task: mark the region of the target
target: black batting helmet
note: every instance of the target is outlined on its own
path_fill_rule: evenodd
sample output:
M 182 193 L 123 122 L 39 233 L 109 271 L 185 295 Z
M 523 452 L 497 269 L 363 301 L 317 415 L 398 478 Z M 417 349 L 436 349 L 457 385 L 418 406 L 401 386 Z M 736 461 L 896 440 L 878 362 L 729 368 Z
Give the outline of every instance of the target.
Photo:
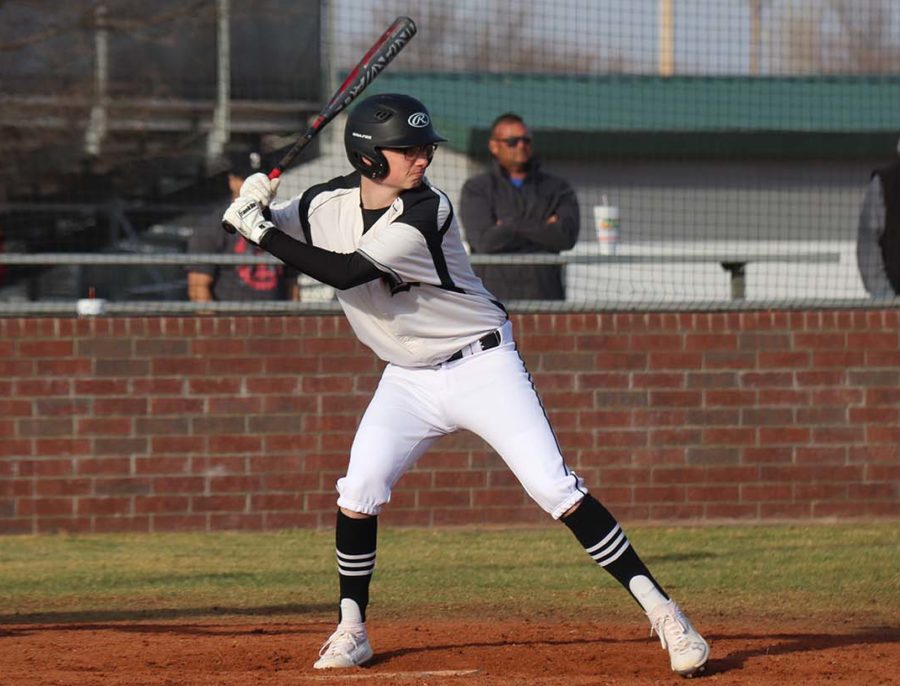
M 419 100 L 403 94 L 380 94 L 364 99 L 349 115 L 345 129 L 345 149 L 348 158 L 353 167 L 366 177 L 377 179 L 385 177 L 389 172 L 387 158 L 381 153 L 380 148 L 406 148 L 446 141 L 434 130 L 428 110 Z

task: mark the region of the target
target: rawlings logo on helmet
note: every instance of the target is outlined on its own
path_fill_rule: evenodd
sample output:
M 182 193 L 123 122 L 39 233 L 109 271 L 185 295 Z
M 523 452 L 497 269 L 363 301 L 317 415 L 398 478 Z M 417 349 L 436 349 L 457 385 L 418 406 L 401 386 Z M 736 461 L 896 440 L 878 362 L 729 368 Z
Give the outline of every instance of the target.
M 407 121 L 409 125 L 415 128 L 425 128 L 430 124 L 430 120 L 428 114 L 424 112 L 417 112 L 411 115 L 410 115 Z

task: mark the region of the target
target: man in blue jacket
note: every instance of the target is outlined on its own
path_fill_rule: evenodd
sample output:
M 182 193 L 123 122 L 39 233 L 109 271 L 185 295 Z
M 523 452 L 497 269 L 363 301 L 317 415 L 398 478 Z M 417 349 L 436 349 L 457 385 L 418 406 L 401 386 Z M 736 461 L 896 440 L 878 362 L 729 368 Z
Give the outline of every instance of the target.
M 488 145 L 492 156 L 491 170 L 468 179 L 463 188 L 460 200 L 460 217 L 472 254 L 511 253 L 556 253 L 573 248 L 579 233 L 579 209 L 575 192 L 566 180 L 543 171 L 533 152 L 531 134 L 523 119 L 517 114 L 507 113 L 500 116 L 493 122 Z M 502 301 L 517 300 L 565 300 L 565 287 L 561 265 L 514 264 L 476 267 L 487 289 Z

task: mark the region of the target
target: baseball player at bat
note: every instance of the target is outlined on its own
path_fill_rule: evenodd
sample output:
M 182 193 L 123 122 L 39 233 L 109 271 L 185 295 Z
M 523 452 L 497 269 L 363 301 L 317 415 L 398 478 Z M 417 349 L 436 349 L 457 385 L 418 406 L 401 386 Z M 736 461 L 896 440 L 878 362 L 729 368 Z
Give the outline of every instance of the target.
M 356 172 L 327 181 L 286 202 L 272 202 L 276 189 L 263 173 L 249 177 L 223 219 L 250 240 L 289 265 L 337 289 L 339 301 L 357 337 L 387 364 L 352 444 L 346 473 L 337 483 L 336 555 L 339 579 L 339 623 L 320 651 L 315 669 L 348 668 L 367 663 L 373 655 L 365 624 L 370 582 L 375 568 L 378 516 L 391 497 L 391 489 L 438 438 L 464 428 L 482 437 L 503 459 L 532 499 L 551 516 L 567 526 L 590 556 L 631 594 L 646 614 L 676 672 L 687 677 L 705 668 L 709 646 L 643 563 L 613 515 L 589 493 L 581 478 L 567 467 L 532 380 L 518 352 L 507 311 L 473 274 L 448 197 L 424 176 L 439 144 L 445 140 L 434 129 L 427 108 L 412 96 L 383 93 L 363 100 L 347 117 L 344 148 Z

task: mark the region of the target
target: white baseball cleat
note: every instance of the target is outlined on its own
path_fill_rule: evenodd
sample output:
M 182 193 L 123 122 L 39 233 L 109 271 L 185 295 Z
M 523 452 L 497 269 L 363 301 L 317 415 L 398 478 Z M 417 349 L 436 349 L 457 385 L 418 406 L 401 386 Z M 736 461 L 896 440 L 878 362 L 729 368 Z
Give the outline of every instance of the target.
M 356 627 L 339 626 L 322 647 L 319 653 L 319 658 L 314 664 L 314 668 L 319 669 L 346 668 L 359 666 L 369 661 L 373 656 L 373 651 L 368 640 L 364 625 Z
M 373 651 L 368 640 L 367 634 L 358 605 L 352 600 L 346 598 L 341 600 L 341 621 L 334 633 L 327 640 L 319 651 L 319 658 L 314 664 L 314 668 L 319 669 L 348 668 L 363 665 L 373 657 Z
M 651 624 L 651 636 L 654 631 L 660 639 L 662 647 L 668 650 L 672 670 L 682 676 L 689 677 L 704 670 L 709 656 L 709 645 L 693 627 L 682 611 L 674 601 L 670 600 L 657 606 L 647 614 Z

